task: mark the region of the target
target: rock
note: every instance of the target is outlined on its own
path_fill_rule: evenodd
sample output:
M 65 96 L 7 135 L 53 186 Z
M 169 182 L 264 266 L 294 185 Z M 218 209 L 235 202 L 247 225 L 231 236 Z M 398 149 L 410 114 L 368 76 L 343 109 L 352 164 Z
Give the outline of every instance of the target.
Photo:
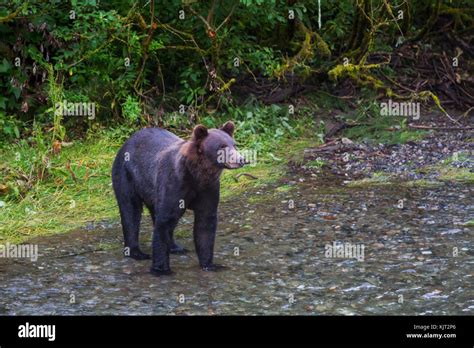
M 343 144 L 348 145 L 353 144 L 353 141 L 349 140 L 351 139 L 346 138 L 342 138 L 341 140 Z

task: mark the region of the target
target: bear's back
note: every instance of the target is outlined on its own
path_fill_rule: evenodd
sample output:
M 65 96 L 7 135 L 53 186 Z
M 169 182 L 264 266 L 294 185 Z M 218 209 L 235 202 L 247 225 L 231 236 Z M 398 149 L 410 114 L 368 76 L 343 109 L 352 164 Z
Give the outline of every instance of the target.
M 179 153 L 180 146 L 186 142 L 171 132 L 158 128 L 145 128 L 133 134 L 124 144 L 120 150 L 114 162 L 112 173 L 113 177 L 113 181 L 119 182 L 121 177 L 134 186 L 142 200 L 150 204 L 156 189 L 156 176 L 158 172 L 168 172 L 171 176 L 175 165 L 173 160 L 177 157 L 175 154 Z
M 162 151 L 166 149 L 175 143 L 183 140 L 174 134 L 166 130 L 159 128 L 145 128 L 132 135 L 124 146 L 134 148 L 138 150 L 148 150 L 154 153 Z

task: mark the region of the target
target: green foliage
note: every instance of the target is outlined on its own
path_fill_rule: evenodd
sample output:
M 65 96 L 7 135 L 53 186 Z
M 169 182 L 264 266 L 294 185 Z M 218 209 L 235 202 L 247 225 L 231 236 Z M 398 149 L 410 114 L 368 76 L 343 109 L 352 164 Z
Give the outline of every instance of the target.
M 421 139 L 426 135 L 426 131 L 421 131 L 409 129 L 407 125 L 407 118 L 404 116 L 381 116 L 379 103 L 373 102 L 368 104 L 360 106 L 354 116 L 348 116 L 344 119 L 351 125 L 355 125 L 345 130 L 344 135 L 350 139 L 371 140 L 381 143 L 394 144 L 407 142 Z
M 325 165 L 325 161 L 321 159 L 317 159 L 309 161 L 304 165 L 309 168 L 314 168 L 318 169 L 323 167 Z
M 132 96 L 131 97 L 130 95 L 126 97 L 126 101 L 122 105 L 122 113 L 124 117 L 128 122 L 132 124 L 137 122 L 141 117 L 142 116 L 142 112 L 140 104 L 138 100 Z
M 184 101 L 185 105 L 196 104 L 200 98 L 206 94 L 206 90 L 202 86 L 202 80 L 203 72 L 197 69 L 190 66 L 183 71 L 180 75 L 180 83 L 182 87 L 179 92 L 180 100 Z
M 31 132 L 33 121 L 51 129 L 50 140 L 66 138 L 68 134 L 80 134 L 94 123 L 80 117 L 66 118 L 54 114 L 54 104 L 59 100 L 94 102 L 100 110 L 94 122 L 104 125 L 150 120 L 159 110 L 176 111 L 181 104 L 194 110 L 185 122 L 190 125 L 203 116 L 203 110 L 214 107 L 221 113 L 230 104 L 232 110 L 238 106 L 228 102 L 232 83 L 249 84 L 253 81 L 287 79 L 293 75 L 306 79 L 329 73 L 335 79 L 348 75 L 369 88 L 383 88 L 372 70 L 387 69 L 382 65 L 364 65 L 368 53 L 380 50 L 391 52 L 403 26 L 403 38 L 423 36 L 428 32 L 436 19 L 433 7 L 424 1 L 411 3 L 408 8 L 404 1 L 366 0 L 345 0 L 337 2 L 260 0 L 174 1 L 169 0 L 140 2 L 129 0 L 99 1 L 95 0 L 49 1 L 32 1 L 13 0 L 0 4 L 0 90 L 0 139 L 9 141 Z M 469 8 L 469 0 L 458 0 L 441 6 L 441 15 L 454 17 L 457 29 L 464 30 L 472 26 L 472 18 L 461 13 L 460 9 Z M 252 113 L 256 126 L 269 117 Z M 400 8 L 406 12 L 404 21 L 393 18 Z M 349 68 L 341 66 L 341 57 L 350 58 Z M 291 128 L 284 125 L 289 120 L 281 119 L 280 130 L 285 132 Z M 371 9 L 364 16 L 361 8 Z M 169 121 L 162 118 L 160 122 L 165 124 Z
M 13 115 L 6 116 L 3 111 L 0 111 L 0 128 L 2 131 L 2 133 L 0 133 L 0 140 L 9 141 L 15 138 L 20 138 L 19 123 Z
M 270 152 L 275 149 L 274 144 L 279 143 L 282 138 L 296 137 L 298 135 L 302 135 L 305 127 L 311 129 L 311 121 L 305 117 L 298 118 L 289 116 L 288 107 L 284 107 L 277 105 L 263 106 L 250 102 L 244 106 L 236 108 L 230 107 L 227 114 L 229 118 L 233 119 L 238 130 L 236 134 L 237 140 L 242 146 L 249 147 L 261 153 Z

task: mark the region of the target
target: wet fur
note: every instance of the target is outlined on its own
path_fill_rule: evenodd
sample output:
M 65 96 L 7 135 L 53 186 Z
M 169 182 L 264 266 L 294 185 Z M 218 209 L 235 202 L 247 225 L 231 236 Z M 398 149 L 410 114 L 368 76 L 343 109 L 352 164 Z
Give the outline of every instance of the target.
M 196 129 L 191 140 L 185 141 L 165 130 L 157 128 L 149 128 L 141 130 L 128 139 L 119 151 L 112 167 L 112 182 L 116 198 L 119 206 L 124 237 L 124 244 L 130 253 L 130 257 L 137 259 L 145 259 L 150 257 L 140 250 L 138 236 L 143 204 L 149 209 L 154 224 L 153 239 L 153 264 L 150 272 L 157 275 L 170 274 L 169 254 L 173 252 L 181 253 L 185 250 L 174 242 L 173 231 L 186 209 L 193 209 L 195 217 L 193 232 L 195 245 L 201 267 L 206 270 L 213 270 L 217 267 L 213 263 L 213 251 L 217 220 L 217 208 L 219 200 L 219 182 L 222 169 L 206 156 L 205 152 L 223 141 L 230 145 L 234 142 L 229 135 L 234 131 L 227 133 L 221 130 L 210 130 L 211 137 L 203 126 L 204 130 Z M 179 207 L 180 199 L 184 199 L 185 209 Z M 127 152 L 129 156 L 129 161 L 124 160 Z

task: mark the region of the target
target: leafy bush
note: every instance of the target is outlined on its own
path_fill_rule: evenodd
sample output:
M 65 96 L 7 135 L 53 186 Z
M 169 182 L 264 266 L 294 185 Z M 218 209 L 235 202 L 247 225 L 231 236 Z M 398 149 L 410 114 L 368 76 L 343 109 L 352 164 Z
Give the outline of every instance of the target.
M 240 83 L 277 79 L 284 80 L 296 75 L 319 86 L 318 79 L 340 63 L 342 57 L 348 57 L 353 64 L 364 63 L 368 53 L 380 50 L 391 51 L 401 35 L 407 40 L 422 37 L 429 33 L 439 16 L 450 16 L 457 30 L 465 30 L 472 26 L 472 15 L 459 9 L 469 8 L 469 0 L 457 0 L 450 4 L 422 1 L 407 5 L 407 1 L 363 0 L 323 1 L 275 0 L 157 1 L 137 2 L 132 0 L 112 1 L 83 0 L 61 1 L 35 1 L 11 0 L 0 5 L 0 90 L 0 117 L 2 137 L 11 139 L 28 130 L 33 121 L 49 126 L 53 123 L 55 137 L 63 138 L 61 123 L 66 122 L 68 128 L 90 127 L 91 123 L 79 118 L 65 120 L 51 117 L 51 109 L 56 97 L 94 102 L 101 108 L 96 121 L 106 125 L 116 121 L 133 122 L 138 120 L 139 107 L 147 120 L 164 110 L 176 111 L 181 104 L 195 111 L 187 120 L 193 124 L 208 108 L 237 107 L 230 102 L 229 90 Z M 394 18 L 401 10 L 405 12 L 402 19 Z M 58 85 L 59 93 L 55 96 L 52 84 Z

